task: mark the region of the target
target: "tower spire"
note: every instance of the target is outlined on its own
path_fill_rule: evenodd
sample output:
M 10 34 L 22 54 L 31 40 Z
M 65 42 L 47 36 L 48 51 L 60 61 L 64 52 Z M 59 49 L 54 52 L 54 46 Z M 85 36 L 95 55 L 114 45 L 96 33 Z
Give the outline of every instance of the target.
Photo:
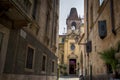
M 71 8 L 70 13 L 67 19 L 78 19 L 78 14 L 76 8 L 72 7 L 74 8 Z

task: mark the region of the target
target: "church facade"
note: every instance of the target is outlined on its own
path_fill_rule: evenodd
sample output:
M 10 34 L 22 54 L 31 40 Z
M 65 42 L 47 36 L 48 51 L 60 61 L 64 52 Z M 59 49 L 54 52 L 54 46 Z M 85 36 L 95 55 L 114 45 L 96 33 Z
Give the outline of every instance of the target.
M 81 18 L 79 17 L 78 16 L 76 8 L 71 8 L 70 13 L 66 20 L 67 29 L 67 33 L 64 35 L 60 35 L 59 38 L 59 58 L 60 68 L 62 67 L 66 69 L 62 70 L 61 68 L 61 73 L 67 75 L 78 75 L 79 73 L 80 68 L 81 70 L 80 63 L 80 48 L 78 43 L 77 43 L 80 37 L 80 34 L 82 34 L 81 28 L 82 24 Z

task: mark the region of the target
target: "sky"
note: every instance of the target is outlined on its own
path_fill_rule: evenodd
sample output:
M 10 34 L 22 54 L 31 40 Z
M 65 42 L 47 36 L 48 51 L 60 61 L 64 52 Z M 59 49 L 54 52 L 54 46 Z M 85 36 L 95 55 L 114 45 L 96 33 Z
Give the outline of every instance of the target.
M 83 17 L 84 15 L 84 0 L 60 0 L 60 7 L 59 20 L 59 35 L 61 35 L 65 33 L 66 31 L 66 21 L 67 17 L 70 13 L 71 8 L 74 7 L 77 9 L 78 16 L 79 16 Z M 65 27 L 65 31 L 64 29 Z

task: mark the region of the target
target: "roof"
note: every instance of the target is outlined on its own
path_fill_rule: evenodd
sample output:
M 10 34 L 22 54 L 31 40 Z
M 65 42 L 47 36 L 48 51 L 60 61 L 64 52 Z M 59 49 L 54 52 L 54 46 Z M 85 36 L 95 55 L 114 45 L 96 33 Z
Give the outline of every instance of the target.
M 76 8 L 71 8 L 70 13 L 67 19 L 71 19 L 69 20 L 74 19 L 74 20 L 77 19 L 75 20 L 80 19 L 78 16 Z

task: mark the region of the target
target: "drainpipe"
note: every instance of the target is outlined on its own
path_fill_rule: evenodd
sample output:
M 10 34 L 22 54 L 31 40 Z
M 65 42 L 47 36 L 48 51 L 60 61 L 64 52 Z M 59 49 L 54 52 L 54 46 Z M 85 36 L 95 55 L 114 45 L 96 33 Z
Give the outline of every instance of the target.
M 113 1 L 114 0 L 110 0 L 110 12 L 111 20 L 112 32 L 115 36 L 116 34 L 115 27 L 114 16 L 114 12 L 113 8 L 114 10 L 113 6 L 114 8 Z
M 86 21 L 87 33 L 87 43 L 89 39 L 89 33 L 88 20 L 88 0 L 86 0 L 86 5 L 87 3 L 86 7 L 86 11 L 87 9 L 86 14 Z M 88 58 L 87 60 L 88 64 L 87 62 L 88 66 L 87 64 L 88 72 L 87 70 L 88 74 L 89 77 L 89 53 L 87 51 L 87 58 Z
M 86 17 L 86 21 L 87 33 L 87 42 L 88 40 L 89 33 L 88 22 L 88 0 L 87 1 L 87 6 Z
M 51 42 L 51 46 L 53 49 L 54 41 L 54 28 L 56 27 L 55 24 L 55 6 L 56 8 L 55 4 L 55 0 L 53 0 L 53 10 L 52 15 L 53 13 L 52 18 L 53 18 L 52 23 L 52 28 L 51 39 L 52 39 Z
M 89 80 L 92 80 L 92 65 L 90 63 L 89 52 L 87 52 L 88 60 L 88 68 Z M 87 0 L 87 7 L 86 18 L 87 30 L 87 43 L 89 40 L 89 30 L 88 17 L 88 12 L 89 4 L 89 0 Z M 90 74 L 89 75 L 89 73 L 90 73 Z
M 87 3 L 86 9 L 87 7 L 86 11 L 87 9 L 86 14 L 86 21 L 87 33 L 87 43 L 89 40 L 89 31 L 88 18 L 88 5 L 89 7 L 88 1 L 90 0 L 87 0 L 86 4 Z M 87 53 L 88 58 L 89 57 L 89 53 Z

